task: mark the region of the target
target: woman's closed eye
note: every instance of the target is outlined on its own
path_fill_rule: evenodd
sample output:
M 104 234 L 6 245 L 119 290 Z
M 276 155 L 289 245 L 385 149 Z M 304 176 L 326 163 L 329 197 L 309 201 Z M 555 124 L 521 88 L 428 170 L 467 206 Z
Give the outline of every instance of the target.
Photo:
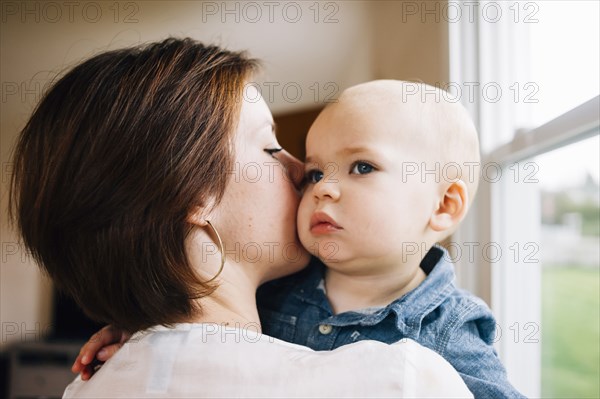
M 277 159 L 274 155 L 275 154 L 283 150 L 283 148 L 279 147 L 277 148 L 272 148 L 264 149 L 264 151 L 274 158 Z
M 372 165 L 366 162 L 362 161 L 356 161 L 352 166 L 350 172 L 352 174 L 356 174 L 361 175 L 368 174 L 376 170 L 376 168 Z

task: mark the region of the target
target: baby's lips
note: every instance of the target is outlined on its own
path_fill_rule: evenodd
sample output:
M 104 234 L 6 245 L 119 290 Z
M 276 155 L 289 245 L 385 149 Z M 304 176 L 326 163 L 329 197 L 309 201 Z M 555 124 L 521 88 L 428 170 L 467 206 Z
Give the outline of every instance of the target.
M 321 223 L 327 223 L 331 225 L 337 229 L 342 229 L 333 218 L 326 213 L 321 211 L 318 211 L 314 213 L 313 214 L 310 221 L 310 227 L 311 229 L 315 226 Z

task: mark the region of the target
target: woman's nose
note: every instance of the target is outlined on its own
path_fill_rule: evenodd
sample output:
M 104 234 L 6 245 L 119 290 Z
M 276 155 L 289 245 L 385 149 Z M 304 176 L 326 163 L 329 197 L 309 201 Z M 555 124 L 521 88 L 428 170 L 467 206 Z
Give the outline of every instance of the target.
M 280 159 L 286 170 L 288 177 L 298 191 L 302 190 L 304 179 L 304 163 L 299 160 L 285 150 L 282 150 Z

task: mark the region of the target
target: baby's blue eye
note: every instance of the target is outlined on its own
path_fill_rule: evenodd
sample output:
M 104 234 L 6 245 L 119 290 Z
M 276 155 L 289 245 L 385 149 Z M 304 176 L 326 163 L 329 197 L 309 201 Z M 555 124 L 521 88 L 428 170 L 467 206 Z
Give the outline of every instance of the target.
M 322 171 L 318 170 L 311 170 L 306 173 L 306 182 L 309 184 L 314 184 L 322 180 L 324 175 Z
M 354 174 L 366 174 L 370 173 L 374 170 L 373 166 L 367 163 L 363 162 L 357 162 L 352 166 L 351 173 Z

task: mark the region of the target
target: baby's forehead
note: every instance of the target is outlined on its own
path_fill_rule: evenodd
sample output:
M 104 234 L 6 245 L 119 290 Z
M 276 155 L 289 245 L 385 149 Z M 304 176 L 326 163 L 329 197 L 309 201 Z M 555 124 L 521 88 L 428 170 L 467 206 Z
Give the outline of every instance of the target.
M 338 102 L 344 106 L 364 108 L 365 110 L 380 109 L 399 112 L 406 109 L 421 108 L 431 112 L 437 109 L 441 110 L 451 105 L 453 101 L 448 100 L 449 94 L 438 88 L 418 83 L 389 80 L 378 80 L 357 85 L 346 89 L 341 95 Z
M 469 152 L 478 151 L 477 135 L 467 111 L 456 101 L 452 101 L 448 93 L 441 95 L 441 89 L 420 83 L 380 80 L 357 85 L 345 90 L 340 96 L 337 102 L 329 106 L 318 119 L 313 135 L 329 135 L 333 132 L 345 131 L 345 141 L 356 138 L 359 142 L 362 135 L 371 140 L 386 141 L 391 144 L 399 144 L 412 148 L 425 149 L 429 152 L 438 153 L 442 151 L 450 153 L 456 148 L 473 148 Z M 339 136 L 334 134 L 334 139 Z
M 371 88 L 366 88 L 359 90 L 349 90 L 342 95 L 337 103 L 330 108 L 337 124 L 341 121 L 368 129 L 382 130 L 388 135 L 403 135 L 409 133 L 414 134 L 423 129 L 428 130 L 432 129 L 429 122 L 439 119 L 439 115 L 444 111 L 436 104 L 431 104 L 410 98 L 403 97 L 403 93 L 393 90 L 375 90 Z
M 465 109 L 461 106 L 456 98 L 439 88 L 420 83 L 391 80 L 378 80 L 357 85 L 346 89 L 341 95 L 337 104 L 340 111 L 346 113 L 349 117 L 376 118 L 383 121 L 392 121 L 400 126 L 407 124 L 413 127 L 420 126 L 424 128 L 443 127 L 444 124 L 455 124 L 462 125 L 470 122 L 470 118 Z
M 420 113 L 409 111 L 404 107 L 399 107 L 390 103 L 380 104 L 369 101 L 354 101 L 349 98 L 345 98 L 327 109 L 310 131 L 306 141 L 307 149 L 312 153 L 329 153 L 337 151 L 361 148 L 368 149 L 377 148 L 379 152 L 382 148 L 387 152 L 394 152 L 400 149 L 414 148 L 415 150 L 430 146 L 425 143 L 420 139 L 429 129 L 423 126 L 419 118 L 414 117 Z

